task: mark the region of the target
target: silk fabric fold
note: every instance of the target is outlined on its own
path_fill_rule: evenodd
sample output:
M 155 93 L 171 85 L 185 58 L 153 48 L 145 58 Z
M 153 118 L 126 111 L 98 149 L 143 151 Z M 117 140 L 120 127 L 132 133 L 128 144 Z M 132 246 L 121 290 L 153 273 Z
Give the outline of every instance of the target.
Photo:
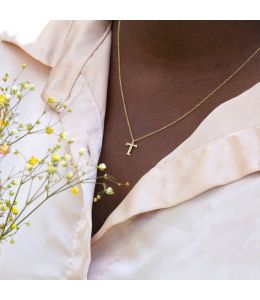
M 220 105 L 205 118 L 191 136 L 157 164 L 141 178 L 118 207 L 114 210 L 98 233 L 91 239 L 91 214 L 94 184 L 82 185 L 77 202 L 68 194 L 49 203 L 33 219 L 32 229 L 21 231 L 14 247 L 6 245 L 0 255 L 1 279 L 210 279 L 260 278 L 259 258 L 260 240 L 259 214 L 260 206 L 259 198 L 260 138 L 260 82 L 240 95 Z M 53 21 L 35 24 L 34 28 L 26 26 L 0 28 L 0 39 L 1 69 L 15 75 L 21 63 L 25 63 L 29 66 L 23 77 L 36 83 L 38 93 L 28 100 L 28 106 L 23 107 L 21 114 L 30 116 L 38 113 L 50 95 L 67 101 L 74 113 L 49 111 L 49 116 L 58 120 L 60 128 L 69 132 L 76 140 L 70 150 L 75 159 L 80 146 L 87 148 L 91 167 L 88 175 L 94 177 L 102 145 L 111 44 L 110 21 Z M 50 144 L 52 140 L 42 140 L 40 144 L 35 141 L 31 150 L 26 144 L 21 144 L 28 150 L 39 151 Z

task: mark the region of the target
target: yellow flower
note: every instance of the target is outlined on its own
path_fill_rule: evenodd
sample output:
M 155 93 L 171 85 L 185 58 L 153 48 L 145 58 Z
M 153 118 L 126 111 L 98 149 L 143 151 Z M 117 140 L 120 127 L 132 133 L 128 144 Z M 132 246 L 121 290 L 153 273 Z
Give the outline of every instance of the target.
M 11 226 L 11 229 L 16 229 L 17 226 L 14 222 Z
M 60 138 L 62 139 L 66 139 L 68 137 L 68 133 L 66 132 L 61 132 L 59 135 Z
M 5 127 L 8 126 L 8 121 L 6 121 L 0 120 L 0 129 Z
M 52 166 L 50 166 L 47 168 L 47 172 L 50 174 L 52 174 L 56 173 L 56 167 Z
M 48 103 L 51 103 L 49 104 L 56 102 L 56 99 L 53 97 L 49 97 L 48 99 Z
M 0 154 L 4 155 L 8 153 L 9 152 L 9 148 L 10 148 L 8 144 L 3 144 L 1 145 L 0 146 Z
M 0 95 L 0 106 L 5 106 L 3 105 L 7 104 L 7 99 L 5 95 L 1 94 Z
M 51 158 L 53 162 L 57 162 L 61 160 L 61 156 L 57 153 L 54 153 Z
M 1 205 L 0 207 L 0 211 L 6 211 L 7 210 L 7 206 L 5 205 Z M 1 230 L 1 226 L 0 228 Z
M 15 215 L 17 215 L 19 212 L 17 208 L 13 206 L 12 209 L 12 213 Z
M 73 177 L 73 172 L 68 172 L 66 176 L 66 177 L 68 181 L 72 179 Z
M 28 163 L 32 166 L 36 165 L 36 163 L 37 165 L 39 161 L 37 157 L 33 156 L 29 159 Z
M 75 197 L 79 192 L 79 191 L 78 187 L 75 186 L 71 188 L 71 192 Z
M 46 127 L 45 132 L 48 134 L 52 134 L 53 132 L 54 131 L 52 127 Z
M 21 86 L 22 90 L 26 90 L 28 87 L 28 83 L 27 82 L 23 82 L 22 84 L 21 82 Z

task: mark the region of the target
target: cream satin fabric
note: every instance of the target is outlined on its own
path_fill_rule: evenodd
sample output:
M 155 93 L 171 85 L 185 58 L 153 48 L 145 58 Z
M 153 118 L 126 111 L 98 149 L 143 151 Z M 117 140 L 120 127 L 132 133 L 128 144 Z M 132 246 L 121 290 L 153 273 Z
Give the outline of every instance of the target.
M 260 248 L 259 203 L 260 135 L 260 82 L 237 97 L 219 106 L 205 119 L 191 136 L 147 173 L 140 180 L 93 238 L 91 246 L 91 216 L 92 200 L 94 185 L 83 187 L 81 196 L 76 203 L 67 195 L 50 203 L 34 217 L 32 229 L 23 231 L 14 247 L 6 246 L 0 255 L 1 278 L 112 279 L 193 279 L 260 278 Z M 63 100 L 69 99 L 74 114 L 69 114 L 50 112 L 55 117 L 60 118 L 61 126 L 75 137 L 75 143 L 71 150 L 75 158 L 78 147 L 87 146 L 93 166 L 97 163 L 101 148 L 105 111 L 111 37 L 110 24 L 106 21 L 60 21 L 38 26 L 42 29 L 31 35 L 35 38 L 30 40 L 28 32 L 15 33 L 5 30 L 0 34 L 0 38 L 16 44 L 24 50 L 4 43 L 0 43 L 0 52 L 2 59 L 1 68 L 12 72 L 18 65 L 25 62 L 31 67 L 25 77 L 34 80 L 44 101 L 50 94 Z M 40 110 L 41 102 L 34 97 L 38 104 L 33 108 L 24 108 L 25 112 L 31 109 L 31 113 Z M 95 171 L 91 169 L 89 175 L 95 175 Z M 47 146 L 49 141 L 43 141 Z
M 7 72 L 11 75 L 16 75 L 22 63 L 26 63 L 28 67 L 22 79 L 33 81 L 37 87 L 37 91 L 30 97 L 26 99 L 27 103 L 21 110 L 21 115 L 30 117 L 37 116 L 41 113 L 47 97 L 54 96 L 62 100 L 68 100 L 73 113 L 68 115 L 62 111 L 58 114 L 51 110 L 47 116 L 60 121 L 60 127 L 71 135 L 75 141 L 71 149 L 72 156 L 76 159 L 79 147 L 86 147 L 89 161 L 93 167 L 97 164 L 102 141 L 103 124 L 105 111 L 106 95 L 110 53 L 110 23 L 106 21 L 61 21 L 35 25 L 35 28 L 44 28 L 31 35 L 26 30 L 22 31 L 6 28 L 0 29 L 0 46 L 1 68 L 2 72 Z M 91 214 L 94 185 L 90 184 L 82 187 L 81 194 L 77 201 L 68 194 L 63 195 L 50 202 L 31 220 L 33 226 L 22 231 L 17 237 L 15 247 L 6 244 L 0 254 L 0 279 L 81 279 L 86 278 L 90 261 L 91 223 Z M 29 154 L 40 153 L 53 143 L 51 139 L 33 139 L 30 144 L 23 142 L 18 146 Z M 96 167 L 89 169 L 88 174 L 90 178 L 95 177 Z M 21 49 L 4 41 L 18 45 Z M 13 164 L 12 157 L 8 164 Z

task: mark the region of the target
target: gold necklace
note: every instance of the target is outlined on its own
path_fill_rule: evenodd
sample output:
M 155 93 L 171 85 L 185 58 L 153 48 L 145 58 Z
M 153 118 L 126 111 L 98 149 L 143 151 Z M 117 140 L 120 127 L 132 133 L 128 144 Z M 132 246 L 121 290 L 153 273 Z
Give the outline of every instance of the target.
M 124 95 L 121 74 L 121 68 L 120 45 L 120 32 L 121 22 L 119 19 L 118 23 L 117 42 L 118 71 L 120 90 L 124 111 L 131 139 L 131 142 L 127 142 L 125 145 L 129 148 L 125 155 L 131 155 L 133 148 L 137 148 L 137 142 L 138 142 L 155 134 L 160 132 L 169 127 L 175 124 L 189 115 L 199 107 L 205 102 L 220 89 L 229 81 L 244 67 L 255 57 L 258 52 L 259 52 L 260 48 L 259 48 L 245 60 L 243 64 L 241 65 L 227 78 L 204 98 L 184 114 L 170 123 L 165 125 L 160 128 L 156 130 L 139 137 L 134 137 L 132 129 L 130 123 L 126 103 Z

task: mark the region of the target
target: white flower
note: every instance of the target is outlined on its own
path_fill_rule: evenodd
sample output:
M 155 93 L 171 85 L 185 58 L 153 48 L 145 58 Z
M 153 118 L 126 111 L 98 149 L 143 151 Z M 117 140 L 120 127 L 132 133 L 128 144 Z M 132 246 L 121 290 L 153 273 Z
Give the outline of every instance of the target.
M 85 154 L 85 148 L 80 148 L 79 151 L 79 155 L 82 156 Z
M 13 149 L 12 151 L 14 155 L 18 155 L 19 154 L 19 150 L 17 149 Z
M 100 171 L 104 171 L 106 168 L 106 164 L 104 163 L 102 163 L 97 166 L 97 167 Z
M 12 135 L 14 135 L 18 133 L 18 130 L 16 129 L 12 129 L 11 132 Z
M 18 87 L 16 86 L 12 86 L 11 88 L 11 92 L 14 94 L 16 94 L 18 91 Z
M 64 160 L 66 161 L 70 161 L 71 159 L 71 155 L 67 154 L 64 155 Z
M 109 195 L 113 195 L 114 193 L 114 191 L 112 187 L 109 187 L 105 189 L 105 193 Z
M 26 169 L 27 171 L 31 171 L 33 168 L 33 166 L 31 164 L 27 163 L 26 165 Z
M 68 163 L 64 160 L 60 162 L 60 165 L 63 167 L 67 167 L 68 165 Z
M 10 100 L 12 96 L 8 93 L 5 94 L 6 100 Z
M 28 85 L 30 91 L 31 91 L 35 90 L 36 86 L 35 88 L 35 84 L 31 83 L 29 84 Z

